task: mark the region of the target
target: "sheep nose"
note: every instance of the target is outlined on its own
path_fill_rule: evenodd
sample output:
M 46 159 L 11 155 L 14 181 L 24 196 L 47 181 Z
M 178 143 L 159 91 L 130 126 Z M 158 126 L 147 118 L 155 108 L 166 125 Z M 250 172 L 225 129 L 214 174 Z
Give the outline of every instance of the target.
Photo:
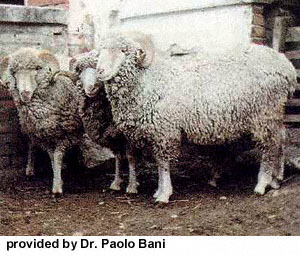
M 98 90 L 98 89 L 95 85 L 91 85 L 87 87 L 85 93 L 86 91 L 86 95 L 89 97 L 93 97 L 97 94 Z
M 30 101 L 31 97 L 31 93 L 32 92 L 28 91 L 25 90 L 21 92 L 21 97 L 22 101 L 26 102 Z
M 96 88 L 96 86 L 94 85 L 89 85 L 87 88 L 88 92 L 95 92 Z

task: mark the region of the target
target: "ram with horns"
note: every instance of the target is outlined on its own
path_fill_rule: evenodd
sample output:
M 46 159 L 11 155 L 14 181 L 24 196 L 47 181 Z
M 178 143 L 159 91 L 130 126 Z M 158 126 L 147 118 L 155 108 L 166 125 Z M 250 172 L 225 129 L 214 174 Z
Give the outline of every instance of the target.
M 70 76 L 66 73 L 59 73 L 59 63 L 54 55 L 47 51 L 43 50 L 37 50 L 30 48 L 22 48 L 3 59 L 1 64 L 3 85 L 8 89 L 13 98 L 17 110 L 22 132 L 28 137 L 29 146 L 26 173 L 29 176 L 34 174 L 34 162 L 33 151 L 35 147 L 41 148 L 49 154 L 53 171 L 53 183 L 52 190 L 53 194 L 62 194 L 63 191 L 61 173 L 63 158 L 66 151 L 74 145 L 81 145 L 83 137 L 82 123 L 78 111 L 78 99 L 79 91 L 74 85 Z
M 157 163 L 159 177 L 158 188 L 154 196 L 158 202 L 168 202 L 172 191 L 172 187 L 170 175 L 170 162 L 176 160 L 180 152 L 182 136 L 192 143 L 200 145 L 220 145 L 233 143 L 243 136 L 250 136 L 261 151 L 260 168 L 258 175 L 258 182 L 255 188 L 255 193 L 264 194 L 267 186 L 279 188 L 278 180 L 282 180 L 284 159 L 283 146 L 285 135 L 285 130 L 283 124 L 283 112 L 285 103 L 289 95 L 293 93 L 296 83 L 296 73 L 294 68 L 285 56 L 268 47 L 251 44 L 243 49 L 238 49 L 228 54 L 206 56 L 204 53 L 195 58 L 178 60 L 161 54 L 156 51 L 149 36 L 140 33 L 126 34 L 118 32 L 112 32 L 104 37 L 99 44 L 99 55 L 97 67 L 97 78 L 104 83 L 104 87 L 111 105 L 113 119 L 117 128 L 125 135 L 128 140 L 133 158 L 136 148 L 146 147 L 151 149 Z

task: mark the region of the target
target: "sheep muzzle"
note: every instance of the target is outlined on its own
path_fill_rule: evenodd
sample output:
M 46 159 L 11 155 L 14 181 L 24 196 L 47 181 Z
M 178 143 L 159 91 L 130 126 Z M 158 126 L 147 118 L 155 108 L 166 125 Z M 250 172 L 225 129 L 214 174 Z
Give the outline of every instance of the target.
M 94 97 L 98 92 L 99 88 L 97 86 L 93 85 L 88 85 L 90 86 L 85 87 L 85 92 L 88 97 Z
M 21 92 L 20 95 L 21 100 L 25 103 L 31 102 L 30 101 L 32 97 L 32 92 L 24 90 L 24 91 Z

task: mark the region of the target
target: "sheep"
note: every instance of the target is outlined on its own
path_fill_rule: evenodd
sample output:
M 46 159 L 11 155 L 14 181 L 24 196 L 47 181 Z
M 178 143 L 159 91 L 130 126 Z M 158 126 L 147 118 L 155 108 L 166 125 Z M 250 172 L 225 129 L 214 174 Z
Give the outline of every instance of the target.
M 129 153 L 134 154 L 136 148 L 150 147 L 157 163 L 159 177 L 157 190 L 154 195 L 157 202 L 168 203 L 169 199 L 173 192 L 170 175 L 170 162 L 178 158 L 181 140 L 183 133 L 191 143 L 202 145 L 218 145 L 230 143 L 244 136 L 249 136 L 255 141 L 262 152 L 258 180 L 254 192 L 263 195 L 267 186 L 279 188 L 278 180 L 283 179 L 283 144 L 285 136 L 285 130 L 283 124 L 283 108 L 288 96 L 293 93 L 296 83 L 296 72 L 291 63 L 281 54 L 267 47 L 250 44 L 245 49 L 235 50 L 234 53 L 218 57 L 205 59 L 204 54 L 197 58 L 180 62 L 168 57 L 159 54 L 155 49 L 150 36 L 139 33 L 130 33 L 112 32 L 101 39 L 98 46 L 99 56 L 97 66 L 97 76 L 104 84 L 104 88 L 111 105 L 113 119 L 117 128 L 125 135 L 129 142 Z
M 48 51 L 29 48 L 22 48 L 2 59 L 2 78 L 5 82 L 5 84 L 12 96 L 17 109 L 22 132 L 27 136 L 29 141 L 28 158 L 26 169 L 26 176 L 34 175 L 34 164 L 33 149 L 38 146 L 49 153 L 53 171 L 53 180 L 52 191 L 53 195 L 59 195 L 63 193 L 63 183 L 61 177 L 61 170 L 63 158 L 66 151 L 74 145 L 80 145 L 82 140 L 83 132 L 82 122 L 78 110 L 79 91 L 75 88 L 71 77 L 65 74 L 59 73 L 59 64 L 55 56 Z
M 121 189 L 120 185 L 123 181 L 121 174 L 121 163 L 125 160 L 127 141 L 123 134 L 115 128 L 112 118 L 111 107 L 103 87 L 99 86 L 99 85 L 103 84 L 97 80 L 96 73 L 96 67 L 99 55 L 97 51 L 94 50 L 87 53 L 84 53 L 77 56 L 73 57 L 70 63 L 71 70 L 75 72 L 78 79 L 77 83 L 77 87 L 88 92 L 87 96 L 83 93 L 79 107 L 79 109 L 85 131 L 94 142 L 104 147 L 107 147 L 112 150 L 115 156 L 115 174 L 114 181 L 110 184 L 110 189 L 118 191 Z M 128 156 L 129 172 L 129 182 L 126 191 L 128 193 L 137 193 L 138 182 L 136 181 L 135 162 L 133 157 Z M 101 91 L 97 91 L 100 87 Z

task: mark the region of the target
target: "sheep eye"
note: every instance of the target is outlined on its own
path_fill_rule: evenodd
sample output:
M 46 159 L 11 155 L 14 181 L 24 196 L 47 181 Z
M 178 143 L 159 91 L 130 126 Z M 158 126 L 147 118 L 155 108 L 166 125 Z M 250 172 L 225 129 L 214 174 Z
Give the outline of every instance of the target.
M 42 69 L 42 67 L 41 66 L 37 66 L 35 69 L 36 71 L 37 69 L 37 71 Z

